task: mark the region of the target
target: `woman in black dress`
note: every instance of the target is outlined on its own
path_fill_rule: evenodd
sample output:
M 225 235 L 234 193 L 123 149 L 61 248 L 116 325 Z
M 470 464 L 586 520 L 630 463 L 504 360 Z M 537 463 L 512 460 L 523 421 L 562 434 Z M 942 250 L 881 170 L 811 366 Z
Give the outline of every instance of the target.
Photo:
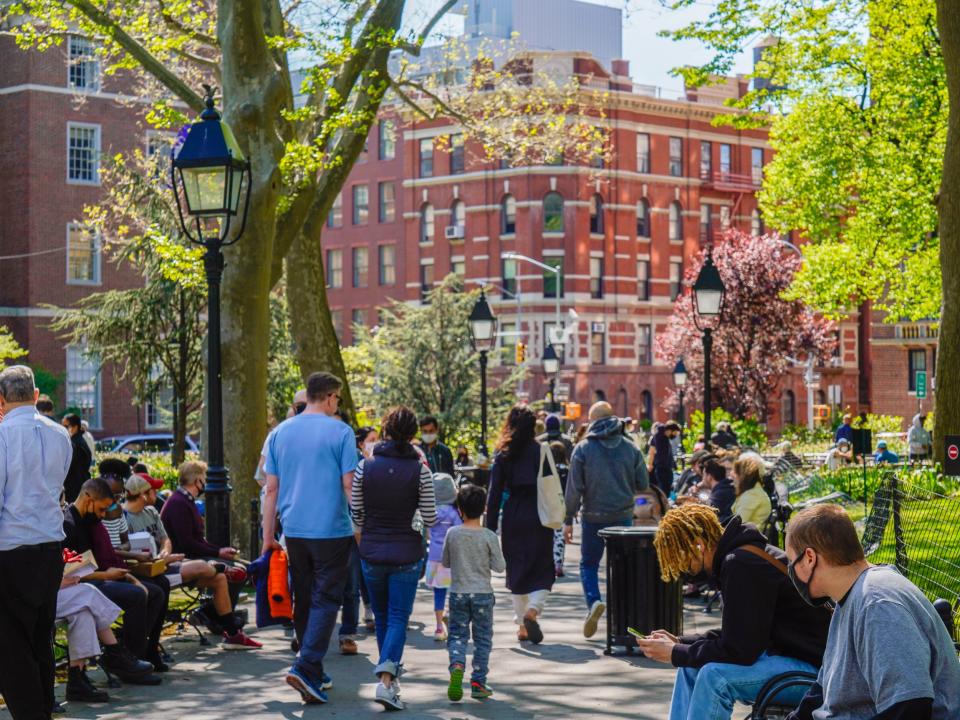
M 540 471 L 541 448 L 535 437 L 536 415 L 526 406 L 514 406 L 509 413 L 498 440 L 492 468 L 487 510 L 487 527 L 496 532 L 499 526 L 501 501 L 505 490 L 510 494 L 502 510 L 501 543 L 506 564 L 507 586 L 512 594 L 516 622 L 520 627 L 517 639 L 540 643 L 544 637 L 538 620 L 555 579 L 553 556 L 554 531 L 541 525 L 537 507 L 537 482 Z

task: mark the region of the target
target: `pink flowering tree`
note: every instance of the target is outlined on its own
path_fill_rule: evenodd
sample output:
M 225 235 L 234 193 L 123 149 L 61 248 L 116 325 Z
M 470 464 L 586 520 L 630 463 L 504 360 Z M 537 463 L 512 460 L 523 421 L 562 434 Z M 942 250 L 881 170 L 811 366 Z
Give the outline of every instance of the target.
M 812 352 L 818 360 L 827 361 L 835 346 L 835 324 L 819 316 L 801 301 L 782 299 L 801 263 L 800 258 L 775 235 L 754 236 L 731 229 L 713 247 L 713 257 L 726 289 L 722 316 L 714 328 L 711 378 L 713 402 L 738 418 L 753 416 L 762 421 L 767 419 L 769 402 L 791 365 L 788 357 L 805 360 Z M 678 297 L 666 332 L 658 337 L 655 350 L 658 360 L 672 365 L 682 357 L 689 374 L 683 404 L 689 409 L 703 406 L 703 359 L 702 332 L 696 328 L 694 317 L 696 312 L 692 289 L 704 261 L 705 251 L 701 251 L 685 275 L 682 294 Z M 674 412 L 679 402 L 674 391 L 663 405 Z

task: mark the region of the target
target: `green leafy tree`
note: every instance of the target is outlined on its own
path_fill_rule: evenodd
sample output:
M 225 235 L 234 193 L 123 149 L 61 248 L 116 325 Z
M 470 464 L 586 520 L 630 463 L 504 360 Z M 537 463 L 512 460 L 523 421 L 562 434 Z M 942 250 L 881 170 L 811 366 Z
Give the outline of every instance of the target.
M 284 420 L 294 394 L 303 385 L 300 368 L 295 355 L 295 348 L 290 327 L 289 307 L 285 289 L 282 285 L 271 293 L 270 304 L 270 338 L 267 377 L 268 409 L 269 422 L 276 423 Z
M 6 366 L 7 361 L 16 359 L 26 355 L 27 351 L 20 347 L 7 327 L 0 325 L 0 371 Z

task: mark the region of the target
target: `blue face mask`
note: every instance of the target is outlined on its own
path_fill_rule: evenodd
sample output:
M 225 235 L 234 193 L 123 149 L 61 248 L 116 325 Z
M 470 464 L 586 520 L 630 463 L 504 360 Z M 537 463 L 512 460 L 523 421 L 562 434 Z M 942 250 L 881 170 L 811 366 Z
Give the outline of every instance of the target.
M 110 513 L 114 512 L 119 509 L 119 505 L 115 502 L 109 506 L 106 510 L 107 513 Z

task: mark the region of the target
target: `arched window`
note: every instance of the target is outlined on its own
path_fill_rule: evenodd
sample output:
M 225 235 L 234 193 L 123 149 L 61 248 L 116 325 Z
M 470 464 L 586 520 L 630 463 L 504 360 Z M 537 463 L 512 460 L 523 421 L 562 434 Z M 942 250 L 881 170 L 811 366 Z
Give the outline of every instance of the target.
M 618 392 L 617 407 L 621 417 L 626 417 L 629 415 L 628 396 L 626 389 L 621 387 Z
M 453 203 L 451 210 L 450 226 L 454 226 L 465 227 L 466 215 L 466 207 L 463 201 L 458 200 Z
M 564 232 L 564 227 L 563 209 L 564 203 L 562 196 L 556 192 L 550 192 L 545 196 L 543 201 L 544 215 L 544 232 Z
M 642 419 L 653 420 L 653 401 L 652 394 L 647 390 L 643 390 L 641 393 L 640 414 Z
M 674 241 L 683 239 L 682 213 L 682 209 L 679 202 L 674 202 L 670 204 L 669 213 L 669 239 Z
M 649 202 L 645 199 L 641 199 L 637 205 L 637 237 L 650 238 L 650 207 Z
M 604 232 L 603 211 L 603 202 L 602 197 L 598 194 L 594 194 L 590 201 L 590 232 L 593 234 L 601 234 Z
M 512 195 L 508 194 L 503 197 L 501 204 L 501 234 L 514 234 L 516 230 L 516 200 Z
M 421 207 L 420 216 L 420 243 L 432 242 L 434 235 L 434 209 L 431 204 L 426 203 Z
M 782 402 L 781 417 L 783 425 L 792 425 L 796 423 L 796 401 L 794 392 L 788 389 L 783 392 L 781 400 Z

